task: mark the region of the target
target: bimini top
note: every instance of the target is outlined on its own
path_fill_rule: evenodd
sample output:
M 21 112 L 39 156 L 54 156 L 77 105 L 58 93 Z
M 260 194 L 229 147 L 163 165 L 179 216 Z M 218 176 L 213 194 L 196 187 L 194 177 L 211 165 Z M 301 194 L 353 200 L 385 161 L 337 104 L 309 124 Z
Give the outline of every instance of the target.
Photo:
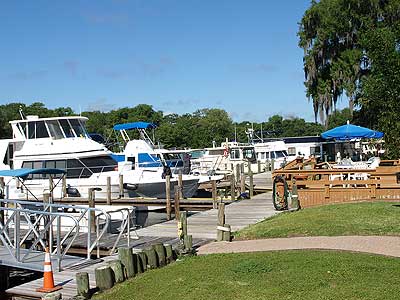
M 34 174 L 64 174 L 67 172 L 66 171 L 62 169 L 48 168 L 30 169 L 26 168 L 20 168 L 22 169 L 2 170 L 0 172 L 0 176 L 9 177 L 19 177 L 23 179 L 26 179 L 29 175 Z
M 152 123 L 142 122 L 133 122 L 131 123 L 117 124 L 112 128 L 115 130 L 123 130 L 140 129 L 152 129 L 157 127 L 156 125 Z

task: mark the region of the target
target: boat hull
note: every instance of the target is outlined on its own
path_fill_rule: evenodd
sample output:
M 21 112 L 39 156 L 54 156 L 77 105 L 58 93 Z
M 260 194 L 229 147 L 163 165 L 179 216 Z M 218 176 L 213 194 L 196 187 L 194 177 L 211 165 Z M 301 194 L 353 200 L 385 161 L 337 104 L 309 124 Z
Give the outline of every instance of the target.
M 127 190 L 129 197 L 136 197 L 155 198 L 166 199 L 166 188 L 165 181 L 158 181 L 160 182 L 144 183 L 137 183 L 136 190 Z M 199 179 L 188 179 L 183 182 L 183 197 L 186 198 L 192 197 L 196 192 L 198 188 L 199 184 Z M 174 192 L 175 188 L 178 184 L 177 180 L 171 181 L 170 186 L 170 197 L 174 199 Z

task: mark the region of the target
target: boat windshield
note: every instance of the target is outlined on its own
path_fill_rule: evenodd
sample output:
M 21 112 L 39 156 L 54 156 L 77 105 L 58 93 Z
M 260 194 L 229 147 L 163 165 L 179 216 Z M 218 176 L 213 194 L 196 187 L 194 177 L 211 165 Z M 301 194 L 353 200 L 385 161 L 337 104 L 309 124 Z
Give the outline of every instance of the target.
M 71 137 L 86 137 L 88 136 L 86 131 L 82 123 L 77 119 L 60 119 L 59 121 L 66 137 L 68 138 Z
M 60 139 L 64 138 L 64 136 L 60 126 L 60 123 L 56 120 L 47 120 L 46 123 L 49 130 L 50 136 L 55 139 Z
M 282 151 L 275 151 L 275 157 L 278 158 L 283 158 L 287 156 L 288 156 L 286 151 L 284 150 Z

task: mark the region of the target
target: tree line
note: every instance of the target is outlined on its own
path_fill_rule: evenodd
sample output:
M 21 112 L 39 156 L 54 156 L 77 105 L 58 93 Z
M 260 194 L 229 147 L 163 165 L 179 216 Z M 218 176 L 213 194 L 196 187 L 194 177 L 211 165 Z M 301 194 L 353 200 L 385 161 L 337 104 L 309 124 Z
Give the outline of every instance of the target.
M 89 133 L 99 133 L 112 144 L 116 142 L 116 134 L 113 130 L 113 126 L 117 124 L 141 121 L 153 123 L 157 125 L 155 132 L 155 140 L 167 148 L 198 148 L 211 147 L 214 141 L 217 146 L 227 139 L 231 141 L 248 142 L 247 129 L 253 128 L 256 136 L 266 138 L 274 138 L 294 136 L 306 136 L 319 135 L 324 129 L 323 125 L 312 122 L 307 122 L 301 118 L 284 118 L 278 115 L 272 116 L 264 122 L 254 122 L 248 121 L 234 122 L 225 110 L 212 108 L 200 109 L 192 113 L 180 114 L 170 114 L 166 115 L 161 111 L 154 110 L 153 106 L 146 104 L 140 104 L 133 107 L 124 107 L 107 112 L 95 111 L 85 111 L 80 114 L 88 118 L 86 125 Z M 43 103 L 37 102 L 30 105 L 22 103 L 12 103 L 0 105 L 0 138 L 12 138 L 12 132 L 11 127 L 8 121 L 21 119 L 20 110 L 26 115 L 36 115 L 43 117 L 72 116 L 77 114 L 69 107 L 61 107 L 53 109 L 47 108 Z

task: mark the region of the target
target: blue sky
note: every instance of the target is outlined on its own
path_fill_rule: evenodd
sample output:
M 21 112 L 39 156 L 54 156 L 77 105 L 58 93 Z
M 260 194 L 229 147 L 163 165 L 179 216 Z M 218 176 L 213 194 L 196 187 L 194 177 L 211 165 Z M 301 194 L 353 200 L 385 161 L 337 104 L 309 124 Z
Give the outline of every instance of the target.
M 268 1 L 264 0 L 195 0 L 176 0 L 52 1 L 2 1 L 0 5 L 0 34 L 1 38 L 0 73 L 0 103 L 21 101 L 28 104 L 38 101 L 43 102 L 49 107 L 71 106 L 76 112 L 87 110 L 107 110 L 144 103 L 153 105 L 154 109 L 181 114 L 203 108 L 222 108 L 229 112 L 234 121 L 263 121 L 273 114 L 302 117 L 309 121 L 313 120 L 312 106 L 307 100 L 303 83 L 302 56 L 303 52 L 297 45 L 298 22 L 309 5 L 309 0 Z

